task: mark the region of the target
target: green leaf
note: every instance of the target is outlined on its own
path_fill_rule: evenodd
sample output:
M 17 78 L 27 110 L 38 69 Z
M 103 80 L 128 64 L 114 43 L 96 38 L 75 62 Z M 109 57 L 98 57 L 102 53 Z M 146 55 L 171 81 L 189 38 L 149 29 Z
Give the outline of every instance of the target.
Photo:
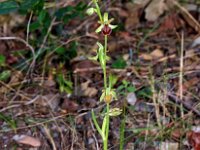
M 133 86 L 128 86 L 127 89 L 128 92 L 135 92 L 136 90 L 137 89 Z
M 150 98 L 152 95 L 152 91 L 150 87 L 145 87 L 136 93 L 138 97 L 146 98 Z
M 73 12 L 74 8 L 71 6 L 67 6 L 63 8 L 62 8 L 57 11 L 56 11 L 55 15 L 58 19 L 62 19 L 66 14 L 71 14 Z
M 30 24 L 30 30 L 31 32 L 36 30 L 40 28 L 41 27 L 41 23 L 40 25 L 39 21 L 35 21 L 37 22 L 34 22 Z
M 97 33 L 101 32 L 102 28 L 103 30 L 103 25 L 101 25 L 94 31 Z
M 100 97 L 100 102 L 102 102 L 104 100 L 105 96 L 105 92 L 102 92 L 102 93 Z
M 92 57 L 88 57 L 89 60 L 96 61 L 98 60 L 98 53 L 97 55 Z
M 122 92 L 122 89 L 123 91 L 125 87 L 124 86 L 124 85 L 121 85 L 117 87 L 117 91 Z
M 55 52 L 59 55 L 64 55 L 66 51 L 66 48 L 64 47 L 58 47 L 60 48 L 56 48 Z
M 4 55 L 0 55 L 0 66 L 4 65 L 5 63 L 6 58 L 5 57 Z
M 44 22 L 47 15 L 47 11 L 45 10 L 41 10 L 43 11 L 40 11 L 38 18 L 38 21 L 41 23 L 39 24 L 43 24 L 43 22 Z
M 16 11 L 19 7 L 18 3 L 14 1 L 8 0 L 9 1 L 1 2 L 0 5 L 0 14 L 8 14 L 8 13 Z
M 107 116 L 104 116 L 103 123 L 102 123 L 102 128 L 101 127 L 103 135 L 105 134 L 106 128 L 107 127 Z M 104 136 L 103 137 L 104 137 Z
M 44 0 L 20 0 L 20 9 L 18 10 L 23 11 L 33 10 L 34 8 L 35 12 L 37 9 L 39 11 L 43 8 L 44 4 Z
M 109 76 L 109 87 L 112 88 L 116 83 L 118 79 L 119 78 L 115 75 L 111 74 Z
M 8 80 L 8 79 L 11 75 L 11 71 L 10 70 L 6 70 L 0 73 L 0 79 L 1 81 L 5 81 Z
M 126 61 L 122 58 L 118 58 L 117 60 L 113 62 L 112 67 L 112 68 L 119 69 L 124 69 L 127 65 Z
M 10 116 L 6 116 L 2 113 L 0 113 L 0 120 L 6 121 L 5 122 L 9 125 L 10 125 L 11 128 L 15 130 L 17 126 L 16 123 L 17 122 L 13 120 Z

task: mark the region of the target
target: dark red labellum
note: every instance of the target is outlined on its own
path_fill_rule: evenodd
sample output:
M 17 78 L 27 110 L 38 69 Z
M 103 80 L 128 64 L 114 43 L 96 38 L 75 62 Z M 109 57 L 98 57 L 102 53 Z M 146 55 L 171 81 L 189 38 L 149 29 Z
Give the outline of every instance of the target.
M 103 26 L 102 31 L 103 35 L 110 35 L 112 31 L 112 30 L 108 25 L 104 25 L 104 28 Z

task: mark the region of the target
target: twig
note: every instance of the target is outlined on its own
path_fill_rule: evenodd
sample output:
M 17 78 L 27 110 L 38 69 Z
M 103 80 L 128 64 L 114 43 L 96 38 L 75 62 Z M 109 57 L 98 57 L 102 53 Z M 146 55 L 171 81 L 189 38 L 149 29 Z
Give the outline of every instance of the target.
M 181 51 L 180 62 L 180 66 L 179 81 L 179 94 L 178 92 L 181 102 L 183 99 L 183 67 L 184 63 L 183 65 L 184 61 L 183 57 L 184 51 L 184 34 L 182 31 L 181 40 Z M 181 103 L 181 113 L 183 119 L 184 116 L 183 105 Z
M 30 68 L 32 68 L 33 69 L 35 65 L 36 57 L 34 48 L 26 41 L 23 39 L 19 37 L 0 37 L 0 40 L 14 40 L 19 41 L 23 43 L 31 50 L 33 57 L 32 63 L 30 64 Z
M 187 109 L 191 111 L 200 117 L 200 111 L 194 108 L 194 106 L 192 106 L 188 105 L 185 101 L 184 103 L 184 100 L 181 100 L 176 96 L 169 92 L 167 94 L 170 99 L 177 103 L 182 104 L 183 104 L 183 106 Z
M 99 147 L 97 139 L 94 133 L 93 133 L 92 134 L 92 135 L 95 141 L 96 145 L 96 150 L 99 150 Z M 95 130 L 95 129 L 91 120 L 92 119 L 89 120 L 93 131 L 94 132 Z
M 20 106 L 20 104 L 16 104 L 14 105 L 13 105 L 0 109 L 0 113 L 6 111 L 6 110 L 15 108 Z
M 187 9 L 181 6 L 177 1 L 173 0 L 169 0 L 169 4 L 170 3 L 176 6 L 180 11 L 180 12 L 183 16 L 186 21 L 191 27 L 195 29 L 196 32 L 200 33 L 200 25 L 196 19 L 189 13 Z
M 20 96 L 25 99 L 31 101 L 32 99 L 20 93 L 18 92 L 20 91 L 17 91 L 5 83 L 0 80 L 0 84 L 1 84 L 10 90 L 14 92 L 15 92 L 15 94 Z
M 44 125 L 43 126 L 44 131 L 52 146 L 52 148 L 53 150 L 57 150 L 56 145 L 52 137 L 48 128 Z
M 44 121 L 39 122 L 34 124 L 22 127 L 17 128 L 14 130 L 18 131 L 16 130 L 20 130 L 34 127 L 43 125 L 43 124 L 47 123 L 52 122 L 58 119 L 63 118 L 67 116 L 74 115 L 69 113 L 68 113 L 66 114 L 57 116 Z M 15 131 L 13 130 L 15 129 L 10 129 L 5 131 L 4 130 L 0 130 L 0 133 L 5 132 Z
M 40 47 L 37 53 L 36 57 L 38 57 L 40 54 L 45 45 L 46 42 L 50 32 L 51 32 L 51 30 L 56 19 L 56 18 L 55 16 L 52 20 L 47 32 Z
M 29 36 L 30 24 L 32 19 L 33 13 L 33 12 L 32 10 L 28 21 L 27 29 L 26 38 L 26 39 L 27 44 L 29 40 Z

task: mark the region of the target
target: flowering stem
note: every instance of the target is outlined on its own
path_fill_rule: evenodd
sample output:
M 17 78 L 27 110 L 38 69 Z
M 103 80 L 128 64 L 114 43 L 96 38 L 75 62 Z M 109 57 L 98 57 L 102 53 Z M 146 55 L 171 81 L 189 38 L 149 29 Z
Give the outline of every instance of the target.
M 99 16 L 100 22 L 103 22 L 103 20 L 100 10 L 98 3 L 95 1 L 95 4 L 98 16 Z
M 110 121 L 109 116 L 109 108 L 110 110 L 109 106 L 110 108 L 109 103 L 107 103 L 107 112 L 105 118 L 106 116 L 106 126 L 107 124 L 106 129 L 105 137 L 104 146 L 104 150 L 107 150 L 108 146 L 108 142 L 109 128 L 109 119 Z
M 107 112 L 105 118 L 106 116 L 106 126 L 105 135 L 104 146 L 104 150 L 107 150 L 108 148 L 108 142 L 109 128 L 109 106 L 110 108 L 109 103 L 107 103 L 106 112 Z M 104 43 L 105 41 L 104 45 L 104 49 L 105 61 L 105 68 L 103 69 L 104 71 L 104 87 L 106 91 L 107 85 L 107 81 L 106 70 L 106 66 L 107 52 L 107 40 L 108 38 L 106 34 L 104 37 Z M 105 93 L 106 95 L 106 92 Z
M 104 87 L 105 91 L 107 87 L 107 82 L 106 69 L 106 64 L 107 50 L 107 35 L 105 35 L 104 38 L 105 43 L 104 44 L 104 55 L 105 61 L 105 65 L 103 69 L 104 79 Z

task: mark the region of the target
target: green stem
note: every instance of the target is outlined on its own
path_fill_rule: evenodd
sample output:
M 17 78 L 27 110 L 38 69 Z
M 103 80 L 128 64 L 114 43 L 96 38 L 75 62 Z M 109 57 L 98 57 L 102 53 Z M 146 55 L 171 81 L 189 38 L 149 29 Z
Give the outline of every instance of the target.
M 106 119 L 106 125 L 107 123 L 105 137 L 104 146 L 104 150 L 107 150 L 108 148 L 108 142 L 109 128 L 109 122 L 110 120 L 109 115 L 109 111 L 110 107 L 109 109 L 109 104 L 107 104 L 107 108 Z
M 105 35 L 104 38 L 104 43 L 105 41 L 104 46 L 104 53 L 105 63 L 105 67 L 103 68 L 104 80 L 104 88 L 106 91 L 107 85 L 107 81 L 106 70 L 106 66 L 107 52 L 107 35 Z
M 97 13 L 98 14 L 101 24 L 103 21 L 101 13 L 99 6 L 97 2 L 95 2 L 95 4 L 97 12 Z
M 125 131 L 125 126 L 126 114 L 125 116 L 126 112 L 126 108 L 124 103 L 123 110 L 123 119 L 120 125 L 120 150 L 123 150 L 124 148 L 124 139 L 125 141 L 124 137 Z
M 104 37 L 105 44 L 104 42 L 105 51 L 104 52 L 106 58 L 107 54 L 106 56 L 107 50 L 107 46 L 108 36 L 106 34 Z

